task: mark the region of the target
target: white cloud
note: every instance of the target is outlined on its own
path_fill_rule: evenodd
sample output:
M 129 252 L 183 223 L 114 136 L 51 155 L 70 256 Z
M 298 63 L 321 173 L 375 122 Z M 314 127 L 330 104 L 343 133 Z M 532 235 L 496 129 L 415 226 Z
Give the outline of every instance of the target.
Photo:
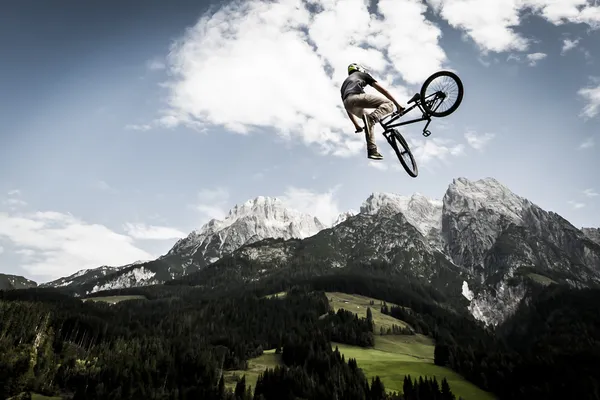
M 586 149 L 594 147 L 595 143 L 594 139 L 592 136 L 581 143 L 579 146 L 580 149 Z
M 446 55 L 437 43 L 442 31 L 423 17 L 428 8 L 419 0 L 380 0 L 377 5 L 382 17 L 370 15 L 364 0 L 337 0 L 323 1 L 283 0 L 277 1 L 250 0 L 236 1 L 223 6 L 213 14 L 206 14 L 171 47 L 167 67 L 171 80 L 163 85 L 169 90 L 168 105 L 158 123 L 169 128 L 182 124 L 201 130 L 211 125 L 220 125 L 233 132 L 245 134 L 267 127 L 286 139 L 300 139 L 304 144 L 317 146 L 321 152 L 343 156 L 353 155 L 365 148 L 364 139 L 354 134 L 352 125 L 345 114 L 339 92 L 339 86 L 347 74 L 346 67 L 351 62 L 360 62 L 369 66 L 380 80 L 389 83 L 398 73 L 410 84 L 420 84 L 430 73 L 443 67 Z M 401 102 L 412 93 L 403 87 L 391 87 L 391 91 Z M 307 3 L 316 12 L 308 12 Z
M 570 50 L 576 47 L 579 43 L 580 39 L 579 38 L 574 40 L 567 39 L 563 39 L 563 45 L 561 51 L 561 55 L 563 55 Z
M 289 207 L 316 217 L 324 224 L 330 226 L 339 215 L 341 211 L 335 198 L 335 193 L 339 187 L 336 187 L 324 193 L 319 193 L 308 189 L 292 187 L 288 187 L 283 195 L 278 197 Z
M 547 57 L 547 54 L 538 52 L 536 53 L 532 53 L 527 55 L 527 59 L 529 60 L 529 64 L 530 66 L 534 66 L 538 63 L 537 62 Z
M 202 222 L 205 222 L 210 219 L 223 219 L 227 214 L 227 203 L 229 199 L 229 193 L 227 189 L 222 187 L 218 187 L 214 189 L 204 189 L 198 192 L 198 203 L 194 204 L 193 208 L 203 216 Z
M 383 163 L 380 161 L 369 161 L 368 165 L 373 168 L 384 171 L 388 169 L 388 168 L 387 164 Z
M 0 253 L 1 255 L 4 251 L 4 249 L 1 245 L 0 247 Z
M 88 223 L 71 215 L 51 211 L 22 214 L 14 214 L 0 213 L 0 237 L 10 240 L 20 253 L 28 256 L 23 261 L 22 267 L 38 280 L 43 279 L 49 280 L 68 275 L 85 268 L 96 268 L 103 265 L 122 265 L 136 261 L 154 259 L 152 255 L 136 247 L 131 237 L 114 232 L 102 225 Z
M 593 188 L 588 188 L 583 191 L 584 195 L 586 195 L 588 197 L 595 197 L 599 195 L 599 194 L 592 189 Z
M 418 166 L 427 166 L 436 161 L 448 162 L 448 158 L 452 156 L 460 156 L 464 154 L 465 144 L 456 144 L 452 141 L 448 139 L 438 138 L 430 138 L 422 139 L 406 138 L 412 153 Z M 396 157 L 395 153 L 391 153 Z
M 594 29 L 600 28 L 600 8 L 591 0 L 478 0 L 426 0 L 452 27 L 464 30 L 468 36 L 472 39 L 482 52 L 526 51 L 531 41 L 515 31 L 520 24 L 522 14 L 526 11 L 530 14 L 537 15 L 556 25 L 560 25 L 564 23 L 584 23 Z
M 129 124 L 125 126 L 125 129 L 129 130 L 146 131 L 150 130 L 153 127 L 149 124 Z
M 154 71 L 158 70 L 162 70 L 166 68 L 164 61 L 157 59 L 151 59 L 153 60 L 149 60 L 146 64 L 146 67 L 150 70 Z
M 572 201 L 573 200 L 567 202 L 572 206 L 573 209 L 579 209 L 585 207 L 585 204 L 580 202 Z
M 489 51 L 500 52 L 513 50 L 522 51 L 527 50 L 528 40 L 515 32 L 513 27 L 520 24 L 519 12 L 521 1 L 515 0 L 427 0 L 430 5 L 453 27 L 464 31 L 485 54 Z
M 8 206 L 9 208 L 13 210 L 17 208 L 18 207 L 27 205 L 27 203 L 21 199 L 15 198 L 10 198 L 3 200 L 3 204 Z
M 126 223 L 123 227 L 126 232 L 132 237 L 136 239 L 153 240 L 165 240 L 182 238 L 187 236 L 185 233 L 175 228 L 163 226 L 148 225 L 141 223 L 133 224 L 135 223 Z
M 590 86 L 582 88 L 577 92 L 579 96 L 583 97 L 587 104 L 585 106 L 580 113 L 580 116 L 587 119 L 590 119 L 596 116 L 600 111 L 600 84 L 596 86 Z
M 492 133 L 485 133 L 480 135 L 473 131 L 468 131 L 464 134 L 465 140 L 466 138 L 468 145 L 477 150 L 481 150 L 488 145 L 491 140 L 496 136 Z
M 7 192 L 8 196 L 19 196 L 21 195 L 21 191 L 18 189 L 12 189 L 14 190 L 10 190 Z

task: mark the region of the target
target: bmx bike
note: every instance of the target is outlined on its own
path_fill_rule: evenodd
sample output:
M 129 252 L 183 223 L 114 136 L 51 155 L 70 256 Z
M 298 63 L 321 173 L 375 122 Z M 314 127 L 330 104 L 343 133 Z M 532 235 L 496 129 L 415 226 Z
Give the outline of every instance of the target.
M 396 111 L 383 118 L 379 121 L 384 130 L 383 135 L 394 150 L 401 163 L 408 174 L 414 178 L 418 176 L 418 167 L 406 141 L 396 127 L 422 121 L 427 121 L 422 133 L 424 137 L 430 136 L 431 132 L 427 129 L 430 123 L 432 117 L 444 117 L 453 113 L 459 106 L 462 101 L 464 90 L 462 82 L 456 74 L 450 71 L 443 70 L 434 73 L 426 79 L 421 88 L 419 93 L 417 93 L 407 102 L 415 104 L 403 110 L 402 112 Z M 398 119 L 412 110 L 417 107 L 422 113 L 421 117 L 401 122 L 397 122 Z M 442 111 L 439 109 L 447 99 L 452 99 L 451 94 L 455 94 L 455 99 L 453 103 L 445 103 L 450 104 L 448 108 Z M 404 159 L 403 155 L 408 155 L 410 164 Z M 454 84 L 455 89 L 448 88 Z M 403 151 L 400 150 L 398 145 L 402 147 Z M 431 89 L 431 93 L 427 93 Z

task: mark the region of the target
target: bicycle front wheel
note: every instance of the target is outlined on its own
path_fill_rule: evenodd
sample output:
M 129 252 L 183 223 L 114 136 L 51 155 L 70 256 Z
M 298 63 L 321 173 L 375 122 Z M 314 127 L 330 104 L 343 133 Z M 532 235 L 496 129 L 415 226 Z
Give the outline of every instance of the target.
M 432 116 L 437 117 L 442 117 L 447 116 L 456 111 L 463 99 L 464 90 L 462 82 L 456 74 L 450 71 L 438 71 L 430 76 L 422 85 L 420 93 L 422 105 L 426 112 Z

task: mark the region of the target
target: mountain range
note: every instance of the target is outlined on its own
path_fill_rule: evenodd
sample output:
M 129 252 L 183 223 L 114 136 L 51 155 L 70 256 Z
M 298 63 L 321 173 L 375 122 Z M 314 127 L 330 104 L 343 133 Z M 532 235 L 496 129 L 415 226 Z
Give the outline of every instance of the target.
M 418 193 L 408 196 L 386 193 L 373 193 L 362 204 L 359 211 L 350 210 L 341 214 L 332 226 L 327 226 L 313 216 L 290 209 L 278 198 L 260 196 L 235 206 L 223 220 L 214 219 L 175 243 L 171 250 L 155 260 L 117 267 L 105 266 L 80 272 L 39 286 L 68 288 L 82 296 L 106 290 L 167 283 L 171 284 L 184 283 L 213 288 L 232 281 L 251 282 L 275 276 L 294 276 L 335 273 L 358 268 L 405 276 L 432 287 L 455 305 L 467 307 L 473 316 L 487 324 L 496 325 L 505 320 L 521 302 L 534 295 L 532 289 L 537 285 L 560 284 L 578 288 L 600 285 L 600 228 L 577 228 L 559 215 L 545 210 L 513 192 L 492 177 L 474 181 L 457 177 L 449 185 L 441 200 L 428 198 Z

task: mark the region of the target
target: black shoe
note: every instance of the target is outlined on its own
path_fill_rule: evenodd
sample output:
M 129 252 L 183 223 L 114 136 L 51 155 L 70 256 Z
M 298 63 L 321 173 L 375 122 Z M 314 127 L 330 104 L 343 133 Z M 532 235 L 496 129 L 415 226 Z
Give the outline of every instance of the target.
M 376 150 L 378 149 L 368 149 L 368 158 L 371 159 L 379 160 L 383 159 L 383 156 Z

